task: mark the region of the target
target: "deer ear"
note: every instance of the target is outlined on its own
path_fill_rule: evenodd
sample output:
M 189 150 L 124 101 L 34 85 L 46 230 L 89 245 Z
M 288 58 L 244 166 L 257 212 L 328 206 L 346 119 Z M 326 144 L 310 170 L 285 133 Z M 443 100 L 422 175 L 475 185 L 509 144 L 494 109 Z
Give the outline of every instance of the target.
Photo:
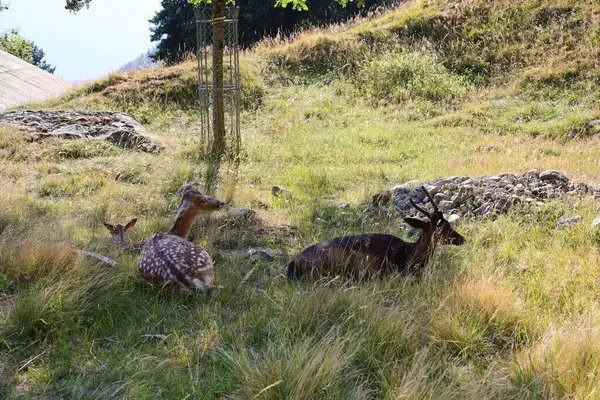
M 114 231 L 114 226 L 110 224 L 106 223 L 103 223 L 103 224 L 112 234 Z
M 178 209 L 176 218 L 178 218 L 182 215 L 189 211 L 190 205 L 190 200 L 186 198 L 183 198 Z
M 134 227 L 137 221 L 137 218 L 133 218 L 132 220 L 128 222 L 125 226 L 124 231 L 126 231 Z
M 404 218 L 404 221 L 410 226 L 416 229 L 423 229 L 429 225 L 428 223 L 419 219 L 415 218 Z

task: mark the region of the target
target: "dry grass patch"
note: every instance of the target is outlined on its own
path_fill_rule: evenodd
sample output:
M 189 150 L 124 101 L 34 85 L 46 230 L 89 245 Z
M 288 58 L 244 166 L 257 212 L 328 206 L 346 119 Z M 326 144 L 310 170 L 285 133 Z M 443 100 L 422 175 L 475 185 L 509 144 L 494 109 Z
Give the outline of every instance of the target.
M 600 327 L 598 323 L 597 313 L 592 310 L 588 316 L 583 317 L 576 323 L 555 328 L 532 348 L 521 352 L 517 361 L 518 365 L 512 376 L 513 381 L 519 386 L 537 396 L 548 398 L 594 398 L 600 391 Z

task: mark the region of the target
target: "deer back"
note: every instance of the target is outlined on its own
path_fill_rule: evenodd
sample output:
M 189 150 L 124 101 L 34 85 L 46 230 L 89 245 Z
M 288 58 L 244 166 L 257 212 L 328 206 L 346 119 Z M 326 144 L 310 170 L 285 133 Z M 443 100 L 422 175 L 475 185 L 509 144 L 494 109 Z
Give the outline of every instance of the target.
M 287 267 L 287 273 L 288 279 L 299 279 L 327 275 L 333 276 L 338 275 L 350 278 L 364 278 L 385 275 L 395 272 L 402 272 L 406 267 L 407 243 L 395 236 L 386 234 L 363 234 L 336 238 L 315 244 L 307 248 L 291 260 Z

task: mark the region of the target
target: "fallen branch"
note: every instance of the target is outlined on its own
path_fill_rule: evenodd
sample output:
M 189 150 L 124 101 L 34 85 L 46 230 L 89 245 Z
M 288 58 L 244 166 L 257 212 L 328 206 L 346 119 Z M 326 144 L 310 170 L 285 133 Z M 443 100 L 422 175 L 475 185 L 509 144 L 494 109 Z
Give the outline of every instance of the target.
M 95 258 L 100 261 L 104 263 L 109 265 L 114 266 L 116 265 L 116 261 L 106 256 L 97 253 L 84 250 L 82 250 L 76 249 L 76 251 L 84 255 Z

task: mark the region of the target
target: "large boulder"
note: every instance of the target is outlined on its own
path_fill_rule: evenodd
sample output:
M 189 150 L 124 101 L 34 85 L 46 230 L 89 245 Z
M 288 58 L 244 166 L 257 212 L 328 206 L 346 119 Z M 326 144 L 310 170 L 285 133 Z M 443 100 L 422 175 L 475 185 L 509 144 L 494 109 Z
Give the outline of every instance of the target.
M 473 177 L 454 177 L 444 178 L 429 182 L 423 182 L 420 186 L 415 183 L 396 186 L 393 195 L 393 204 L 402 215 L 417 215 L 418 213 L 410 203 L 410 198 L 423 208 L 432 211 L 433 207 L 421 189 L 423 185 L 433 198 L 439 209 L 449 214 L 471 218 L 488 217 L 508 211 L 514 205 L 519 203 L 530 204 L 541 203 L 567 195 L 590 195 L 600 199 L 600 188 L 581 183 L 572 182 L 561 172 L 552 170 L 540 172 L 535 169 L 523 174 L 503 174 L 491 176 Z M 576 219 L 561 222 L 559 226 L 577 223 Z
M 31 140 L 39 140 L 52 137 L 66 139 L 94 138 L 106 140 L 118 146 L 148 152 L 158 152 L 162 150 L 163 146 L 155 142 L 148 134 L 144 127 L 130 116 L 117 112 L 94 110 L 59 110 L 55 111 L 37 110 L 16 110 L 0 114 L 0 124 L 15 127 L 28 133 Z

